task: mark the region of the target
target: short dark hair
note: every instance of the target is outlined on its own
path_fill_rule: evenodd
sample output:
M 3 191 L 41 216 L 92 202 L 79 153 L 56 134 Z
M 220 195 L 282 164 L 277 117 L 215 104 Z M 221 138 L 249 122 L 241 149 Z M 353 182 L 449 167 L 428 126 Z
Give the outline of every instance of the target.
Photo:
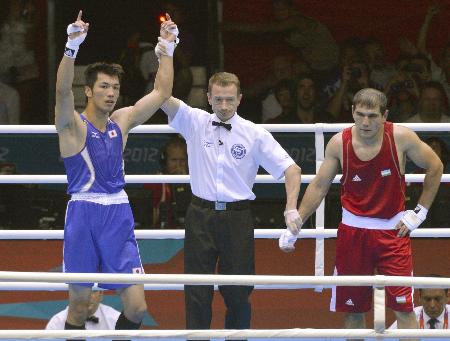
M 444 277 L 438 274 L 428 274 L 423 277 L 443 278 Z M 446 294 L 448 294 L 448 290 L 450 289 L 447 288 L 438 288 L 436 289 L 441 289 L 445 291 Z M 419 288 L 419 293 L 421 294 L 423 289 L 428 289 L 426 288 Z
M 84 73 L 85 77 L 85 85 L 92 89 L 94 85 L 97 80 L 99 73 L 103 73 L 109 76 L 117 76 L 120 82 L 124 74 L 124 71 L 121 65 L 115 63 L 97 62 L 92 64 L 88 65 Z

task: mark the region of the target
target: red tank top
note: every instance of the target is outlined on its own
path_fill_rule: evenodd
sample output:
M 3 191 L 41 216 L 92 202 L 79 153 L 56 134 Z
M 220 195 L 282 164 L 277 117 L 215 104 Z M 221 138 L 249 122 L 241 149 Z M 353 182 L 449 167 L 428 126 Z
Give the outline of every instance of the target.
M 343 144 L 343 175 L 341 179 L 341 203 L 344 208 L 355 215 L 376 218 L 388 219 L 405 209 L 405 178 L 400 172 L 400 168 L 393 133 L 393 124 L 387 121 L 384 125 L 383 143 L 379 152 L 373 159 L 366 161 L 361 161 L 355 153 L 352 143 L 352 136 L 351 127 L 345 129 L 342 134 Z

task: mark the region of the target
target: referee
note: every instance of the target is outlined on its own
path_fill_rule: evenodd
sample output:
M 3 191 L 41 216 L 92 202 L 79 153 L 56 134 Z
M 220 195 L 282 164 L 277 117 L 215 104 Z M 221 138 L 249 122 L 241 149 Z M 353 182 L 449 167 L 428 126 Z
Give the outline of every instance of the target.
M 190 107 L 179 99 L 171 97 L 162 107 L 169 119 L 169 124 L 179 132 L 187 141 L 188 153 L 188 162 L 193 197 L 186 215 L 184 255 L 184 269 L 186 274 L 214 274 L 217 267 L 219 274 L 250 275 L 255 273 L 254 258 L 254 241 L 253 220 L 249 203 L 256 198 L 252 189 L 260 164 L 276 179 L 285 178 L 287 200 L 285 215 L 286 224 L 300 228 L 301 222 L 296 208 L 300 185 L 301 170 L 268 131 L 239 116 L 236 112 L 241 100 L 240 83 L 236 75 L 224 72 L 214 74 L 210 79 L 208 87 L 208 100 L 214 113 Z M 250 329 L 251 311 L 249 296 L 254 287 L 249 286 L 224 286 L 219 287 L 227 308 L 225 322 L 225 329 Z M 213 286 L 195 286 L 185 285 L 186 323 L 187 329 L 209 329 L 212 316 L 211 306 L 213 297 Z

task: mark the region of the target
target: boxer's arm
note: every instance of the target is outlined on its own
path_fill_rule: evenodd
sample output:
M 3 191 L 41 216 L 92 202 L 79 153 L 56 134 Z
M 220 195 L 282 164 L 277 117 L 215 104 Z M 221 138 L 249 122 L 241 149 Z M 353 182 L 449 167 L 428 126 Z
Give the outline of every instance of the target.
M 338 171 L 340 162 L 340 152 L 342 148 L 342 133 L 338 133 L 332 137 L 327 146 L 325 152 L 325 158 L 319 170 L 314 178 L 307 188 L 300 205 L 299 210 L 300 216 L 304 222 L 308 219 L 310 215 L 314 213 L 327 193 L 332 182 Z
M 67 33 L 68 37 L 63 57 L 58 68 L 56 85 L 55 122 L 55 126 L 58 133 L 59 145 L 61 156 L 66 157 L 74 155 L 82 149 L 85 140 L 86 128 L 81 119 L 79 114 L 75 111 L 74 104 L 74 98 L 72 90 L 72 85 L 74 77 L 74 62 L 80 45 L 86 37 L 90 25 L 81 20 L 82 11 L 80 11 L 75 22 L 67 26 Z
M 407 210 L 401 221 L 397 224 L 396 229 L 399 230 L 398 235 L 400 237 L 406 236 L 413 230 L 419 227 L 426 218 L 428 211 L 432 204 L 439 188 L 443 170 L 443 165 L 441 161 L 434 151 L 424 142 L 410 129 L 399 125 L 395 125 L 394 136 L 396 144 L 400 150 L 402 152 L 419 167 L 425 170 L 425 176 L 422 193 L 414 210 Z

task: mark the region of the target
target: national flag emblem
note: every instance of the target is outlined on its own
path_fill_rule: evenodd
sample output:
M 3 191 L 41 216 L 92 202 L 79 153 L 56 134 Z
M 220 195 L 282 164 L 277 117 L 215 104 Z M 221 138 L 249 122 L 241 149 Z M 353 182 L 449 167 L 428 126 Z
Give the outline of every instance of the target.
M 108 134 L 110 138 L 114 138 L 117 137 L 117 133 L 115 129 L 108 131 Z
M 406 297 L 404 296 L 398 296 L 400 297 L 396 297 L 396 301 L 399 305 L 400 304 L 406 303 Z
M 391 175 L 391 171 L 390 169 L 386 169 L 381 171 L 381 175 L 382 177 L 389 176 Z

